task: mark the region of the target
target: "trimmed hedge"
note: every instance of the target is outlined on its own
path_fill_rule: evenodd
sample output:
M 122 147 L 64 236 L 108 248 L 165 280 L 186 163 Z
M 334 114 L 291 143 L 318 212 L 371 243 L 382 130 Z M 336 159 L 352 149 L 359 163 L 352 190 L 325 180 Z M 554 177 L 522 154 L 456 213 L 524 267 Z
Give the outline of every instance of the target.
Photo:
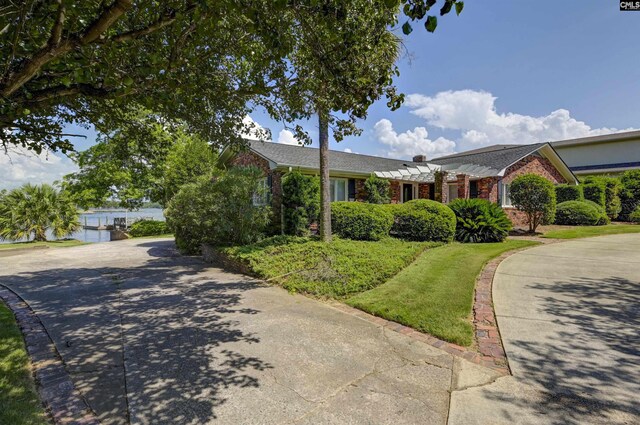
M 578 185 L 559 184 L 555 186 L 556 198 L 556 202 L 560 203 L 568 201 L 580 201 L 584 199 L 583 195 L 582 186 Z
M 457 241 L 465 243 L 477 243 L 500 242 L 504 241 L 512 227 L 512 223 L 502 208 L 496 204 L 482 199 L 457 199 L 448 204 L 456 216 L 456 230 L 455 237 Z
M 631 215 L 640 205 L 640 170 L 630 170 L 623 173 L 621 179 L 622 189 L 620 193 L 621 203 L 622 203 L 621 208 L 620 218 L 626 221 L 630 221 Z
M 605 192 L 606 194 L 606 189 L 605 185 L 601 182 L 596 182 L 583 185 L 583 189 L 584 199 L 591 201 L 595 203 L 605 209 L 606 203 L 606 199 Z
M 587 200 L 583 201 L 566 201 L 557 205 L 556 214 L 556 224 L 563 225 L 581 225 L 592 226 L 608 224 L 610 221 L 604 209 L 594 202 Z
M 145 220 L 141 220 L 133 223 L 130 228 L 128 233 L 133 237 L 153 236 L 169 234 L 170 232 L 167 225 L 164 221 Z
M 605 186 L 605 209 L 610 219 L 617 219 L 621 211 L 621 201 L 620 194 L 622 186 L 620 179 L 616 177 L 606 176 L 589 176 L 584 179 L 584 184 L 599 183 Z
M 394 213 L 395 217 L 394 223 L 392 229 L 392 235 L 403 239 L 417 241 L 428 241 L 451 242 L 454 238 L 456 226 L 456 219 L 455 215 L 451 209 L 445 205 L 434 201 L 421 199 L 410 201 L 401 205 L 389 208 Z
M 331 208 L 332 230 L 339 236 L 347 239 L 376 241 L 388 236 L 394 221 L 393 215 L 387 209 L 380 205 L 357 202 L 333 202 Z

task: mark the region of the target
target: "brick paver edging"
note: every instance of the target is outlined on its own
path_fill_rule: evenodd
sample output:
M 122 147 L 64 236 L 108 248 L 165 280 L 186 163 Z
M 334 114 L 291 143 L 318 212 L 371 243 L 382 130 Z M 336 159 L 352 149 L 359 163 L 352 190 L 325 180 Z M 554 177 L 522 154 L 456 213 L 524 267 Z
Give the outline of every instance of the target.
M 36 384 L 40 398 L 53 421 L 57 425 L 99 425 L 100 423 L 81 395 L 75 388 L 60 356 L 52 340 L 40 320 L 26 302 L 10 289 L 0 284 L 0 298 L 12 311 L 22 332 L 31 361 Z

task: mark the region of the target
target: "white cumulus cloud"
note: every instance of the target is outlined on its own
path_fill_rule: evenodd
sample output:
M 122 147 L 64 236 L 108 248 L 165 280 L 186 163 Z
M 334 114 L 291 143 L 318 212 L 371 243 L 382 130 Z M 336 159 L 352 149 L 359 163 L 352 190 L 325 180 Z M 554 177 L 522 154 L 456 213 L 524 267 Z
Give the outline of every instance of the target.
M 440 92 L 433 96 L 414 94 L 407 96 L 406 106 L 412 109 L 412 113 L 424 119 L 428 125 L 447 130 L 456 130 L 460 132 L 458 149 L 493 144 L 526 144 L 608 134 L 632 129 L 620 130 L 613 128 L 593 128 L 584 122 L 573 118 L 568 110 L 564 109 L 555 110 L 547 115 L 537 117 L 508 112 L 499 114 L 496 107 L 496 97 L 487 91 L 460 90 Z
M 299 141 L 295 138 L 294 134 L 290 130 L 284 129 L 279 132 L 278 140 L 277 138 L 277 143 L 279 143 L 291 145 L 300 145 Z
M 0 180 L 0 189 L 9 189 L 21 186 L 26 183 L 38 184 L 43 183 L 52 183 L 57 180 L 61 180 L 64 175 L 70 173 L 77 171 L 77 166 L 68 157 L 47 152 L 43 152 L 39 155 L 20 147 L 9 148 L 8 152 L 0 151 L 0 170 L 2 170 L 2 177 Z
M 455 152 L 456 143 L 443 137 L 432 140 L 428 137 L 429 133 L 425 127 L 420 127 L 401 133 L 397 133 L 394 129 L 392 123 L 387 119 L 382 119 L 374 125 L 374 134 L 378 141 L 388 147 L 388 156 L 395 158 L 410 158 L 416 155 L 423 154 L 430 158 L 447 155 Z

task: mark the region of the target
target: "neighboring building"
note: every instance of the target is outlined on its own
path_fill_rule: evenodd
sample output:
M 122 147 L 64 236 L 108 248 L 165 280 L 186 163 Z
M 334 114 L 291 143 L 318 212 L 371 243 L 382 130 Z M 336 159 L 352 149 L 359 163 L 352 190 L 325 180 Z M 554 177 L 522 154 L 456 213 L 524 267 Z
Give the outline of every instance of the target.
M 632 169 L 640 169 L 640 131 L 627 132 L 552 142 L 550 143 L 575 174 L 583 175 L 588 174 L 616 174 Z
M 577 178 L 548 143 L 532 145 L 522 145 L 478 150 L 431 160 L 422 155 L 415 156 L 412 161 L 398 160 L 380 157 L 335 151 L 329 151 L 331 201 L 364 201 L 364 182 L 372 174 L 390 180 L 392 203 L 400 203 L 419 198 L 435 200 L 446 203 L 455 198 L 479 198 L 502 204 L 515 224 L 523 224 L 524 217 L 512 208 L 509 197 L 509 185 L 516 176 L 527 173 L 539 174 L 556 184 L 560 183 L 577 184 Z M 271 203 L 276 217 L 280 217 L 282 196 L 282 176 L 294 169 L 306 174 L 318 175 L 319 171 L 319 153 L 317 148 L 288 145 L 268 142 L 250 141 L 248 149 L 240 152 L 227 150 L 221 154 L 221 163 L 229 165 L 254 165 L 265 171 L 265 183 L 271 192 Z

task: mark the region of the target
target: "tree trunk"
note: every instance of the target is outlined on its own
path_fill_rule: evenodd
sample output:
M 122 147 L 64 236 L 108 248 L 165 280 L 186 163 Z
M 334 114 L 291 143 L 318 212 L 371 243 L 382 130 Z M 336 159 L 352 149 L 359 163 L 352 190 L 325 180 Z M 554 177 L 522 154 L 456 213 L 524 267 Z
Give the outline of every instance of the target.
M 319 130 L 320 148 L 319 150 L 320 158 L 320 234 L 322 242 L 330 242 L 332 237 L 331 224 L 331 210 L 329 164 L 329 148 L 328 125 L 328 114 L 324 111 L 319 111 Z

